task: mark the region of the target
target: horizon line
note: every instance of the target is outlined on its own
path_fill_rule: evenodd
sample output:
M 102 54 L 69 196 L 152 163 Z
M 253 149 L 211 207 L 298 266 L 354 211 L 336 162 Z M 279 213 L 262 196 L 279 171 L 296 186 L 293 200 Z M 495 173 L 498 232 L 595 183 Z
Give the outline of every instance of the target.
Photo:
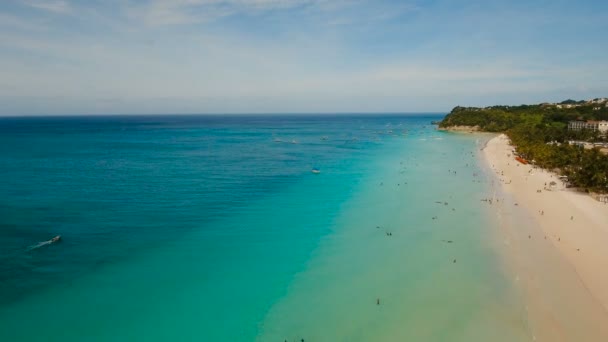
M 134 116 L 252 116 L 256 115 L 261 116 L 288 116 L 292 115 L 296 116 L 309 115 L 389 115 L 440 115 L 450 113 L 448 112 L 438 112 L 434 111 L 430 112 L 415 112 L 410 112 L 276 112 L 266 113 L 262 112 L 248 113 L 245 112 L 241 113 L 129 113 L 115 114 L 117 113 L 99 114 L 100 113 L 92 114 L 27 114 L 5 115 L 0 115 L 0 119 L 7 118 L 36 118 L 81 117 L 112 117 L 119 116 L 123 117 Z

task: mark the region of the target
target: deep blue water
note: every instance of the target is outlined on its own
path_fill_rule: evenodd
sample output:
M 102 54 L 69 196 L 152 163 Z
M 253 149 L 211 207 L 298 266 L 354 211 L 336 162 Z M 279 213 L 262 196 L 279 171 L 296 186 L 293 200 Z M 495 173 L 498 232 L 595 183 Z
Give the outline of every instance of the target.
M 383 135 L 376 133 L 405 122 L 423 127 L 437 116 L 308 116 L 252 115 L 218 116 L 141 116 L 21 118 L 0 118 L 0 234 L 0 303 L 17 299 L 38 288 L 65 281 L 102 264 L 126 258 L 142 249 L 173 239 L 191 229 L 202 230 L 210 222 L 237 214 L 250 203 L 285 188 L 310 174 L 312 167 L 329 168 L 338 167 L 378 144 Z M 23 253 L 28 246 L 60 234 L 65 238 L 60 248 L 49 248 Z

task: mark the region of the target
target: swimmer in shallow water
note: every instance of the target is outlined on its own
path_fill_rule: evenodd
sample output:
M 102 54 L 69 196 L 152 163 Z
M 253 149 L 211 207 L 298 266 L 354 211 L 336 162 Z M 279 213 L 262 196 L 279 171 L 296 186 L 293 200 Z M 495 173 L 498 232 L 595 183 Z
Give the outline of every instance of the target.
M 58 242 L 61 240 L 61 236 L 59 234 L 51 239 L 50 240 L 41 242 L 36 245 L 30 246 L 28 250 L 32 250 L 35 249 L 48 245 Z

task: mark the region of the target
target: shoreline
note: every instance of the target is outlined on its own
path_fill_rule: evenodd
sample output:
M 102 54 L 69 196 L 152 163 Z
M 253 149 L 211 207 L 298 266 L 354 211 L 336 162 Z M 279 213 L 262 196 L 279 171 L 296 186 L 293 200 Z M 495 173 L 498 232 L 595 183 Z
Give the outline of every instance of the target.
M 529 165 L 520 164 L 514 158 L 509 140 L 503 133 L 487 141 L 480 154 L 491 174 L 491 202 L 487 202 L 498 219 L 499 237 L 502 241 L 504 257 L 507 269 L 514 275 L 514 283 L 520 289 L 526 304 L 531 332 L 535 340 L 548 341 L 569 341 L 573 340 L 608 341 L 608 273 L 602 271 L 608 260 L 608 251 L 605 247 L 608 242 L 608 206 L 593 199 L 588 195 L 568 190 L 555 174 Z
M 478 126 L 457 125 L 453 126 L 447 127 L 438 127 L 437 129 L 440 131 L 454 132 L 469 133 L 481 133 L 480 127 Z

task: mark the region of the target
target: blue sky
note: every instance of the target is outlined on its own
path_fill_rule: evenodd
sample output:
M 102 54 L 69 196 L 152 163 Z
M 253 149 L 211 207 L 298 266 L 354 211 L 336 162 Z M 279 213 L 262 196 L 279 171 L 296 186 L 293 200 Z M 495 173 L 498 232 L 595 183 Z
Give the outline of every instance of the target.
M 2 0 L 0 9 L 0 115 L 178 113 L 402 112 L 447 111 L 457 105 L 517 104 L 608 96 L 608 1 L 553 1 L 437 0 L 426 1 L 340 0 L 173 0 L 126 1 L 112 0 Z

